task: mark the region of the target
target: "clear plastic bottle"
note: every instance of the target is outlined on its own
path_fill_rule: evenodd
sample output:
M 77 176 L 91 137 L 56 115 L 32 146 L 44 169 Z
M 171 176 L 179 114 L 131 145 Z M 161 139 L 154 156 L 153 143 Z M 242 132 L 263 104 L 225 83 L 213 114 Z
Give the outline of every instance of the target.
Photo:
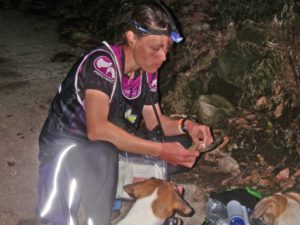
M 205 208 L 208 221 L 210 225 L 227 225 L 228 223 L 226 206 L 221 202 L 217 200 L 210 198 L 209 198 L 206 204 Z

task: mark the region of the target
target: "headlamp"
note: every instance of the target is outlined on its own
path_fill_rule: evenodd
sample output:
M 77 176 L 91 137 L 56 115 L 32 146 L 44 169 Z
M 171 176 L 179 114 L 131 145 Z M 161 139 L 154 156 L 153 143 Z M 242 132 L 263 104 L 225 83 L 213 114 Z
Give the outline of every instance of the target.
M 143 26 L 134 20 L 129 20 L 128 23 L 142 33 L 150 35 L 161 35 L 170 36 L 173 41 L 177 43 L 181 42 L 183 39 L 183 38 L 179 33 L 177 30 L 170 30 L 172 31 L 167 30 L 155 29 L 151 28 L 147 28 Z
M 175 31 L 171 31 L 171 35 L 170 35 L 172 40 L 177 43 L 181 42 L 183 39 L 183 37 L 179 34 L 181 33 L 177 32 L 177 30 Z
M 157 3 L 159 4 L 166 14 L 170 22 L 171 28 L 170 35 L 172 40 L 177 43 L 181 42 L 183 39 L 183 38 L 179 32 L 177 28 L 173 19 L 173 18 L 170 13 L 164 5 L 160 0 L 156 0 Z
M 137 22 L 136 20 L 132 19 L 129 20 L 128 23 L 142 33 L 150 35 L 163 35 L 171 37 L 172 41 L 178 43 L 182 41 L 183 39 L 183 38 L 176 27 L 176 26 L 172 17 L 164 5 L 158 0 L 157 1 L 157 2 L 161 7 L 166 14 L 168 18 L 170 23 L 171 29 L 166 30 L 149 28 L 146 27 Z

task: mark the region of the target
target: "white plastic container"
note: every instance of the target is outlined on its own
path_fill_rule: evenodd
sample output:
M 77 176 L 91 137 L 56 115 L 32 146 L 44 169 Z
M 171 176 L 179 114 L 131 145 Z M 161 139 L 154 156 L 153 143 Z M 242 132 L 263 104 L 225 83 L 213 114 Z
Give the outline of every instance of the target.
M 226 208 L 227 208 L 228 220 L 228 225 L 247 225 L 245 221 L 243 209 L 241 204 L 237 201 L 235 200 L 231 200 L 233 201 L 228 202 Z

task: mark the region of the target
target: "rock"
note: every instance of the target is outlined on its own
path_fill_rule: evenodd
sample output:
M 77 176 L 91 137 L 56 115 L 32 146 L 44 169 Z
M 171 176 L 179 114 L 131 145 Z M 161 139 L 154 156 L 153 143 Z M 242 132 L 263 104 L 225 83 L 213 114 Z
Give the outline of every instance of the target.
M 232 104 L 227 100 L 221 96 L 215 95 L 202 95 L 198 98 L 197 103 L 197 111 L 198 115 L 197 116 L 202 122 L 211 127 L 218 128 L 227 126 L 229 117 L 230 117 L 235 110 Z
M 228 155 L 222 158 L 217 158 L 216 160 L 217 166 L 217 170 L 221 171 L 219 172 L 227 173 L 231 174 L 232 177 L 234 177 L 240 174 L 241 172 L 239 166 L 239 165 L 235 159 Z
M 196 185 L 192 184 L 184 184 L 183 186 L 185 191 L 184 192 L 184 198 L 189 205 L 194 209 L 194 214 L 190 217 L 179 217 L 183 220 L 183 224 L 188 225 L 202 224 L 204 222 L 206 215 L 205 210 L 205 206 L 207 198 L 205 195 L 206 191 L 200 187 Z M 176 217 L 178 216 L 177 214 Z

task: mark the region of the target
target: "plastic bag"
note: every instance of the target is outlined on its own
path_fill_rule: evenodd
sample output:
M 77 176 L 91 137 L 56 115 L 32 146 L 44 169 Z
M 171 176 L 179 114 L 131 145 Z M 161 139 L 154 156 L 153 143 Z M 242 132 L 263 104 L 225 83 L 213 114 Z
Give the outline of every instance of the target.
M 125 152 L 120 152 L 119 157 L 118 183 L 117 188 L 116 199 L 132 199 L 123 189 L 124 185 L 130 184 L 144 180 L 153 177 L 164 180 L 167 180 L 168 176 L 168 172 L 167 170 L 168 164 L 164 161 L 156 157 Z M 155 127 L 152 131 L 148 131 L 143 134 L 137 134 L 142 138 L 156 142 L 165 142 L 165 136 L 159 122 L 159 125 Z
M 118 182 L 116 198 L 119 199 L 132 199 L 123 189 L 125 185 L 133 183 L 147 179 L 153 177 L 165 180 L 167 179 L 167 164 L 166 162 L 155 157 L 145 155 L 141 155 L 130 153 L 125 152 L 119 154 L 119 169 Z

